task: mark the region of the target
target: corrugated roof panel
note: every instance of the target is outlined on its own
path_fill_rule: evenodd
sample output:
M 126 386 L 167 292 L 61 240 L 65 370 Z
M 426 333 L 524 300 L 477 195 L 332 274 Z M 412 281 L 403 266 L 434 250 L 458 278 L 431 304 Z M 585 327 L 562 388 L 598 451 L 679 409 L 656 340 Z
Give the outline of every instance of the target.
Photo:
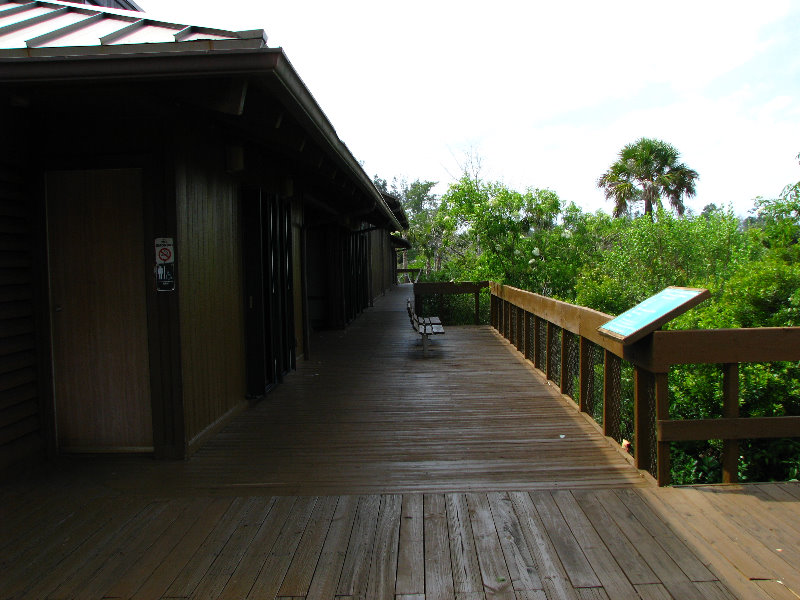
M 214 49 L 249 47 L 265 47 L 266 38 L 261 30 L 238 32 L 170 23 L 147 19 L 144 14 L 83 4 L 75 4 L 51 0 L 0 0 L 0 50 L 15 50 L 10 55 L 27 56 L 16 49 L 38 48 L 37 54 L 49 48 L 58 48 L 52 52 L 61 53 L 60 48 L 75 48 L 70 53 L 103 53 L 102 48 L 108 48 L 108 52 L 133 52 L 138 44 L 157 44 L 160 51 L 165 51 L 185 49 L 182 42 L 225 42 Z
M 100 19 L 92 19 L 92 17 L 86 17 L 85 20 L 76 25 L 81 25 L 71 30 L 62 30 L 54 32 L 54 36 L 47 40 L 46 44 L 37 44 L 37 46 L 44 45 L 54 47 L 87 46 L 98 45 L 101 38 L 114 32 L 125 26 L 129 25 L 131 21 L 126 21 L 119 19 L 111 19 L 99 14 Z
M 184 27 L 178 26 L 169 26 L 165 24 L 155 23 L 146 20 L 141 26 L 133 28 L 127 33 L 118 37 L 109 43 L 114 44 L 133 44 L 154 43 L 175 42 L 175 35 Z
M 0 6 L 0 15 L 0 29 L 41 15 L 52 13 L 53 9 L 50 7 L 42 6 L 32 2 L 26 5 L 10 4 Z M 22 11 L 14 10 L 19 7 L 25 7 Z
M 45 20 L 39 21 L 35 18 L 15 24 L 20 28 L 13 31 L 5 33 L 0 29 L 0 47 L 10 48 L 21 47 L 25 47 L 27 40 L 41 36 L 45 34 L 79 22 L 87 18 L 87 14 L 69 11 L 62 12 L 57 10 L 41 17 L 50 16 Z

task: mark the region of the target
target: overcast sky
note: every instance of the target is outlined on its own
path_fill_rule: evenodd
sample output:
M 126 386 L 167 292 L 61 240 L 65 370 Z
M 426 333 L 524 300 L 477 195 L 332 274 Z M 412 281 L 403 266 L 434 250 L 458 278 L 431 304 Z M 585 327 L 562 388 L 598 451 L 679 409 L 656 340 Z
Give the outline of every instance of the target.
M 459 176 L 467 154 L 481 157 L 483 178 L 502 181 L 516 189 L 549 188 L 586 210 L 612 209 L 595 183 L 624 145 L 642 137 L 655 137 L 675 145 L 687 165 L 700 173 L 696 197 L 686 205 L 699 212 L 705 204 L 732 205 L 739 215 L 746 214 L 756 196 L 775 197 L 786 184 L 800 180 L 800 21 L 800 1 L 766 1 L 581 2 L 406 0 L 402 2 L 269 0 L 136 0 L 154 18 L 226 29 L 265 29 L 270 47 L 281 46 L 347 146 L 370 175 L 438 181 L 440 193 Z

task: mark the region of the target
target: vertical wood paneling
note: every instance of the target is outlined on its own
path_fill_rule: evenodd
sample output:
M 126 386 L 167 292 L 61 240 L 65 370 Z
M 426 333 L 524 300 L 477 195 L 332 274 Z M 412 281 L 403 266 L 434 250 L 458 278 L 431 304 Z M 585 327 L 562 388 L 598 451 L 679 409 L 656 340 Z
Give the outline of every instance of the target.
M 153 446 L 145 288 L 146 267 L 143 260 L 142 173 L 137 169 L 120 170 L 68 171 L 48 173 L 47 181 L 50 280 L 52 309 L 54 389 L 59 443 L 60 448 L 85 450 L 118 449 L 149 449 Z
M 176 251 L 178 288 L 182 339 L 181 350 L 187 437 L 190 441 L 230 411 L 243 403 L 245 396 L 243 313 L 243 277 L 238 189 L 234 181 L 225 175 L 187 160 L 177 168 L 176 186 L 178 214 L 178 235 Z
M 23 188 L 22 168 L 12 158 L 0 157 L 0 471 L 19 461 L 42 456 L 44 445 L 41 433 L 42 423 L 36 378 L 36 342 L 34 312 L 34 284 L 31 252 L 36 240 L 32 233 L 30 205 Z

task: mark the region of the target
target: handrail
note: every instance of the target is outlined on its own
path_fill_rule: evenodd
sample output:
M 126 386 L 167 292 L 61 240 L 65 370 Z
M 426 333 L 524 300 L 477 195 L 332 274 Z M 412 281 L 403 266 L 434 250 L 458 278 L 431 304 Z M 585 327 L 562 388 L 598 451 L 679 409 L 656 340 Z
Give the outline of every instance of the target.
M 475 325 L 480 324 L 480 291 L 490 287 L 490 281 L 481 281 L 479 282 L 414 282 L 414 296 L 415 312 L 421 315 L 422 309 L 422 304 L 424 296 L 441 295 L 470 294 L 474 294 L 475 308 Z
M 588 412 L 594 375 L 593 346 L 603 349 L 603 433 L 620 443 L 619 427 L 621 360 L 629 361 L 634 366 L 634 455 L 637 468 L 647 470 L 662 486 L 670 483 L 670 441 L 723 439 L 722 464 L 724 483 L 737 482 L 739 449 L 738 440 L 783 437 L 800 437 L 800 417 L 739 417 L 738 364 L 743 363 L 800 360 L 800 327 L 703 330 L 656 331 L 636 343 L 627 345 L 599 333 L 596 329 L 611 319 L 611 315 L 500 284 L 491 282 L 491 324 L 548 378 L 558 384 L 562 393 L 573 399 L 577 394 L 580 411 Z M 670 367 L 679 364 L 720 364 L 723 371 L 723 417 L 718 419 L 686 420 L 669 420 L 669 394 L 667 378 Z M 555 365 L 554 354 L 561 360 Z

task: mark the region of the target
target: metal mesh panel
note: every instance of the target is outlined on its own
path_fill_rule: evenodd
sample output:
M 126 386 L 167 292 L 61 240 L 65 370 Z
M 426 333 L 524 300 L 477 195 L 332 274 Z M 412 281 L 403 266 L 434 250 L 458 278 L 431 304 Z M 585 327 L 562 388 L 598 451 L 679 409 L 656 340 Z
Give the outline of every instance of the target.
M 603 348 L 592 342 L 586 340 L 588 356 L 587 387 L 588 391 L 587 398 L 579 398 L 584 402 L 586 411 L 599 424 L 603 425 L 603 357 L 604 353 Z
M 536 325 L 538 338 L 537 343 L 537 353 L 535 366 L 544 372 L 548 353 L 546 341 L 547 323 L 544 319 L 537 319 Z
M 527 336 L 527 349 L 526 358 L 534 362 L 535 346 L 534 323 L 535 319 L 533 315 L 526 312 L 527 326 L 525 333 Z
M 517 306 L 511 305 L 510 324 L 510 328 L 507 336 L 509 340 L 513 345 L 517 346 L 517 322 L 519 310 Z
M 551 380 L 555 382 L 559 382 L 561 373 L 561 342 L 562 328 L 553 325 L 552 330 L 552 335 L 547 353 L 548 367 L 548 375 Z
M 648 445 L 652 450 L 646 464 L 640 466 L 645 469 L 653 476 L 657 477 L 657 449 L 656 414 L 655 381 L 651 376 L 650 383 L 647 387 L 646 401 L 647 407 L 647 413 L 650 417 L 649 422 L 645 424 L 646 428 L 646 436 L 648 440 Z
M 626 439 L 634 443 L 634 369 L 633 365 L 626 361 L 620 361 L 619 394 L 620 394 L 619 425 L 619 441 Z
M 562 334 L 564 336 L 565 360 L 563 361 L 566 366 L 566 386 L 563 392 L 569 396 L 577 403 L 579 402 L 580 382 L 579 383 L 580 369 L 580 358 L 579 337 L 571 332 L 564 330 Z
M 604 412 L 605 418 L 603 422 L 605 434 L 619 442 L 622 440 L 621 429 L 621 362 L 619 358 L 609 353 L 604 352 Z

